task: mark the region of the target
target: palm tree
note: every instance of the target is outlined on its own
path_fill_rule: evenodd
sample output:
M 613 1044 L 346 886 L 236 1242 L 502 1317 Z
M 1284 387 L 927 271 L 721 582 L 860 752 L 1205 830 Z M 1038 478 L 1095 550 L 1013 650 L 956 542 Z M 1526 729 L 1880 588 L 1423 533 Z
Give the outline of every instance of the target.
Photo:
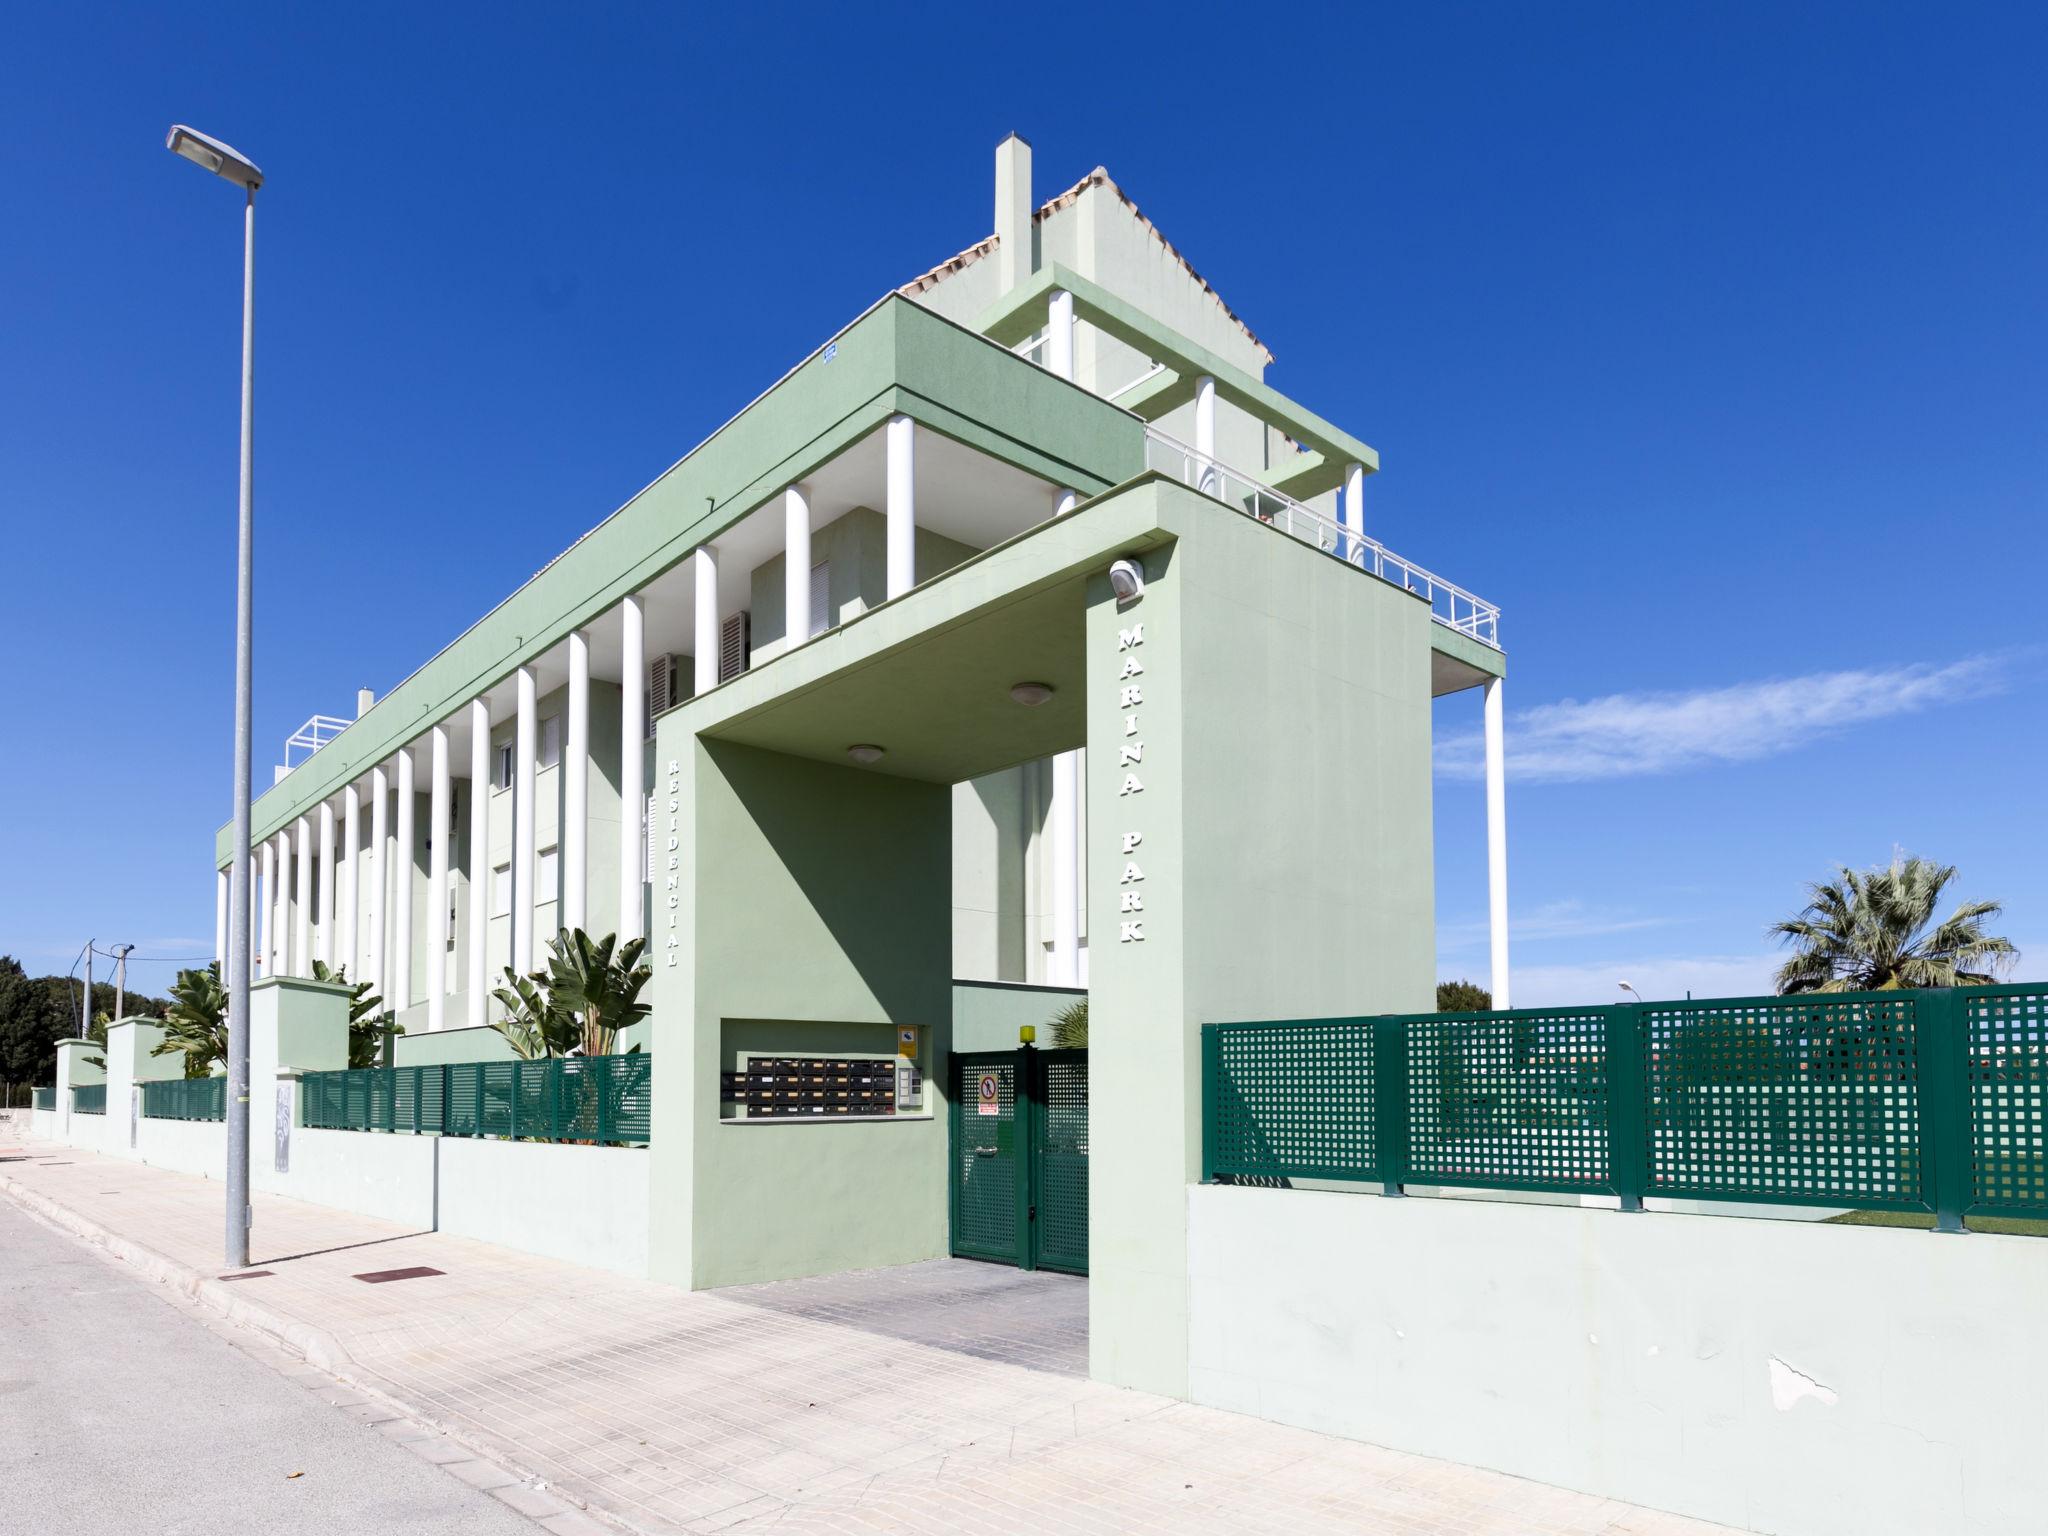
M 1963 902 L 1937 925 L 1934 913 L 1943 891 L 1956 878 L 1956 868 L 1898 853 L 1889 866 L 1861 872 L 1841 867 L 1838 879 L 1809 886 L 1810 901 L 1799 915 L 1772 925 L 1769 931 L 1795 950 L 1775 977 L 1780 994 L 1990 984 L 2017 959 L 2019 952 L 2009 939 L 1987 934 L 1983 924 L 2003 912 L 2000 902 Z
M 577 1043 L 577 1022 L 555 1007 L 548 991 L 548 974 L 537 971 L 522 977 L 509 965 L 504 972 L 506 985 L 494 990 L 493 996 L 505 1010 L 505 1017 L 492 1024 L 520 1058 L 532 1061 L 569 1053 Z
M 200 968 L 180 970 L 170 989 L 171 1002 L 163 1021 L 164 1038 L 151 1051 L 152 1056 L 183 1053 L 186 1078 L 191 1079 L 208 1077 L 216 1063 L 225 1068 L 228 1048 L 227 998 L 217 961 Z
M 1088 1048 L 1089 1020 L 1089 1000 L 1084 997 L 1068 1004 L 1055 1014 L 1051 1020 L 1054 1046 L 1059 1049 L 1084 1049 Z

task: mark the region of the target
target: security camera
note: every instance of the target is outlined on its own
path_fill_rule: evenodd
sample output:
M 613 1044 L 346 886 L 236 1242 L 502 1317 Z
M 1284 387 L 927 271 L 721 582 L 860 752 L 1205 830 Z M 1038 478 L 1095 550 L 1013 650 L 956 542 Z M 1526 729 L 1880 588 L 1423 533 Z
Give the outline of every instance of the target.
M 1128 559 L 1119 559 L 1110 567 L 1109 576 L 1114 593 L 1119 604 L 1129 603 L 1141 595 L 1145 584 L 1142 569 L 1136 562 Z

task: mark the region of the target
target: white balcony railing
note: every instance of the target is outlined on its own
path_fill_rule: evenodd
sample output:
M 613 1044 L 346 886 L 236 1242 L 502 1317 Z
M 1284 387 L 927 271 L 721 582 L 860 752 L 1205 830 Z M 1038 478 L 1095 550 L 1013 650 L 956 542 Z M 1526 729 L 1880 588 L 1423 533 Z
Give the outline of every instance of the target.
M 1426 599 L 1434 621 L 1492 648 L 1500 649 L 1498 607 L 1406 560 L 1369 537 L 1348 528 L 1299 501 L 1251 479 L 1148 425 L 1146 429 L 1146 467 L 1169 475 L 1243 513 Z
M 348 720 L 316 714 L 311 717 L 288 738 L 285 747 L 285 768 L 294 767 L 293 754 L 295 750 L 302 751 L 309 756 L 337 736 L 353 722 Z

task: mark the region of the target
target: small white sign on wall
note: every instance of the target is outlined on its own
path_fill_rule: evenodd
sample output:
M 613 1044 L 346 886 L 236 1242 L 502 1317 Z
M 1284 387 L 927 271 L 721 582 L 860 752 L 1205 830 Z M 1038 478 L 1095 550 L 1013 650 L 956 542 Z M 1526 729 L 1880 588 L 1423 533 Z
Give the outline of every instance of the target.
M 274 1170 L 280 1174 L 289 1172 L 292 1119 L 293 1086 L 289 1083 L 279 1083 L 276 1092 Z

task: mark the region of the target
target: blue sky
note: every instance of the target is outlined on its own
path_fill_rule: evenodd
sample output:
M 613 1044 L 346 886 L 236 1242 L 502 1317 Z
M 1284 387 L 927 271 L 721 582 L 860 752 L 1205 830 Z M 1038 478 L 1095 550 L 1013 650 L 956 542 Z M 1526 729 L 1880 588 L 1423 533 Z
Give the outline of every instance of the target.
M 2047 12 L 2016 6 L 1426 6 L 1254 12 L 1038 7 L 1027 26 L 968 7 L 335 8 L 31 8 L 14 17 L 0 73 L 0 507 L 7 535 L 8 729 L 0 756 L 0 950 L 62 972 L 88 933 L 162 957 L 211 949 L 210 837 L 228 810 L 239 233 L 236 195 L 163 151 L 165 125 L 189 120 L 259 160 L 258 764 L 303 717 L 385 690 L 881 292 L 988 232 L 992 145 L 1012 128 L 1034 141 L 1041 197 L 1103 163 L 1278 354 L 1268 379 L 1379 447 L 1369 525 L 1388 545 L 1502 604 L 1509 655 L 1510 821 L 1518 1002 L 1605 1000 L 1624 975 L 1650 995 L 1755 989 L 1771 963 L 1763 928 L 1836 863 L 1875 864 L 1899 846 L 1960 864 L 1966 893 L 2004 899 L 2027 977 L 2048 974 L 2041 585 L 2048 442 Z M 1439 916 L 1444 974 L 1484 974 L 1484 853 L 1471 695 L 1439 703 Z

